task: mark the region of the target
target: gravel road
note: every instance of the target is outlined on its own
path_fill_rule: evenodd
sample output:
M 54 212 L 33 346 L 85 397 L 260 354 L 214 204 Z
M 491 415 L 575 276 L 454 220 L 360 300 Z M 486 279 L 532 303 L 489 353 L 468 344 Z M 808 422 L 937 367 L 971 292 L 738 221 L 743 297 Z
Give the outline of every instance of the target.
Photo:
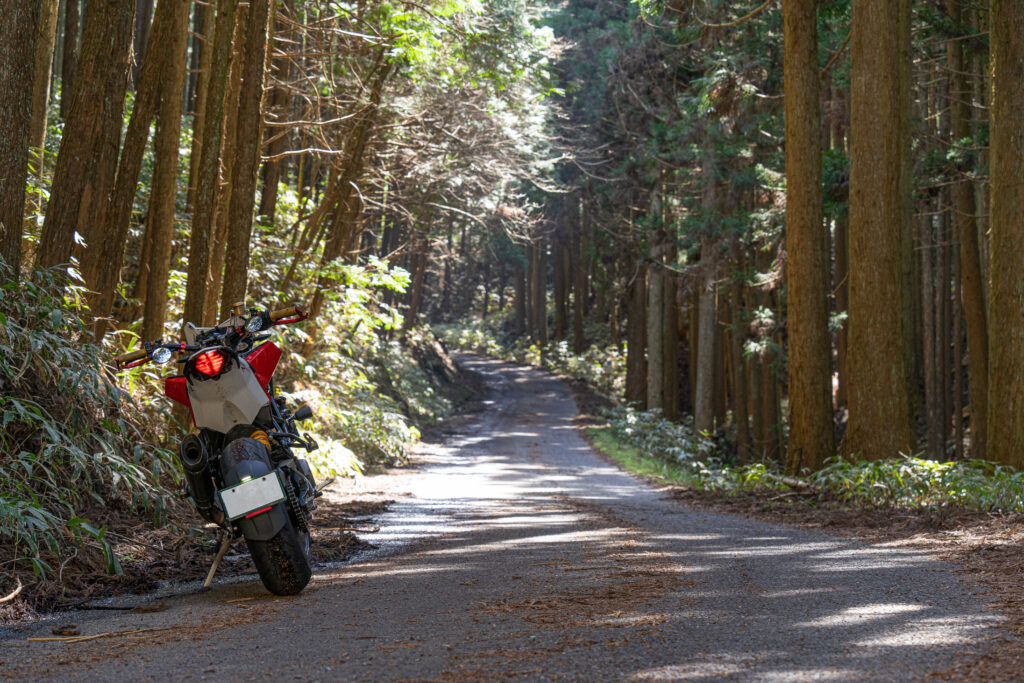
M 573 395 L 563 383 L 539 371 L 465 356 L 461 361 L 485 376 L 490 391 L 483 410 L 459 426 L 444 443 L 422 446 L 423 469 L 399 481 L 406 494 L 379 521 L 383 530 L 366 538 L 379 547 L 344 565 L 320 567 L 307 591 L 294 598 L 273 598 L 255 580 L 216 584 L 210 592 L 171 599 L 170 609 L 156 613 L 73 614 L 84 634 L 143 629 L 147 632 L 74 644 L 25 642 L 27 636 L 49 634 L 50 622 L 0 638 L 0 676 L 22 679 L 409 680 L 522 678 L 598 680 L 635 679 L 790 681 L 819 680 L 906 680 L 944 672 L 958 660 L 983 651 L 999 630 L 999 617 L 982 607 L 982 598 L 950 566 L 915 551 L 870 545 L 743 519 L 688 510 L 595 456 L 576 431 Z

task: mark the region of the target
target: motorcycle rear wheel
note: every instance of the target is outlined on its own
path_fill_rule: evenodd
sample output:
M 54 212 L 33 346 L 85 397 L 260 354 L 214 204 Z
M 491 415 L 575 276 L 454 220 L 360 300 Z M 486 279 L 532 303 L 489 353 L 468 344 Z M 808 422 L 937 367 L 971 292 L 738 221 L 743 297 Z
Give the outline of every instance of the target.
M 312 574 L 311 559 L 310 536 L 308 532 L 299 531 L 289 519 L 283 528 L 271 540 L 263 541 L 249 539 L 245 541 L 263 584 L 271 593 L 282 596 L 299 594 L 309 582 Z

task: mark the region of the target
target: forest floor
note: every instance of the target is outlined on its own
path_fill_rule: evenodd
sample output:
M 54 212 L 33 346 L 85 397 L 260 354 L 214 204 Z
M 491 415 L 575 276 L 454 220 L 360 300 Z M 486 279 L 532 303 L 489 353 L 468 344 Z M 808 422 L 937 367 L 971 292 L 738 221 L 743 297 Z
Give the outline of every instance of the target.
M 718 503 L 697 499 L 680 502 L 678 490 L 645 483 L 597 457 L 581 436 L 575 401 L 567 385 L 542 371 L 476 358 L 463 360 L 487 379 L 489 393 L 479 405 L 423 445 L 416 459 L 420 467 L 367 478 L 367 493 L 390 508 L 354 533 L 377 547 L 360 551 L 350 562 L 318 564 L 312 584 L 298 597 L 274 599 L 253 578 L 217 580 L 209 592 L 170 597 L 161 611 L 76 613 L 81 633 L 106 637 L 78 643 L 28 641 L 49 635 L 56 618 L 0 633 L 0 677 L 44 679 L 252 678 L 296 676 L 308 680 L 650 679 L 773 680 L 1009 679 L 1008 669 L 978 668 L 1012 637 L 1015 622 L 985 604 L 984 585 L 926 549 L 796 527 L 790 520 L 760 521 L 738 508 L 725 515 L 705 507 Z

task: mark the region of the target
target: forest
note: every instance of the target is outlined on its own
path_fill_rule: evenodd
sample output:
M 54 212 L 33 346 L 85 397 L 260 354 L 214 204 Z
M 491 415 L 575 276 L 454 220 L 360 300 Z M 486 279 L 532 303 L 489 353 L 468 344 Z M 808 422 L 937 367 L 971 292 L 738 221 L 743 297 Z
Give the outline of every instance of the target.
M 102 550 L 109 570 L 120 566 L 94 510 L 113 503 L 163 523 L 177 514 L 171 490 L 178 475 L 169 444 L 187 419 L 161 400 L 158 368 L 114 372 L 110 357 L 154 340 L 178 340 L 183 322 L 211 325 L 228 316 L 236 301 L 271 308 L 299 303 L 310 318 L 286 337 L 286 387 L 318 409 L 317 428 L 329 444 L 313 465 L 336 475 L 403 459 L 423 429 L 453 412 L 456 400 L 443 386 L 444 344 L 540 365 L 580 378 L 615 407 L 606 417 L 616 434 L 667 461 L 746 480 L 754 469 L 782 485 L 826 471 L 856 479 L 871 504 L 908 466 L 923 484 L 882 499 L 916 505 L 970 504 L 999 511 L 1024 509 L 1024 275 L 1020 177 L 1024 176 L 1023 6 L 1016 2 L 793 0 L 569 0 L 551 5 L 523 0 L 10 0 L 0 30 L 0 541 L 13 551 L 1 564 L 51 582 L 82 538 Z M 849 467 L 889 462 L 870 482 Z

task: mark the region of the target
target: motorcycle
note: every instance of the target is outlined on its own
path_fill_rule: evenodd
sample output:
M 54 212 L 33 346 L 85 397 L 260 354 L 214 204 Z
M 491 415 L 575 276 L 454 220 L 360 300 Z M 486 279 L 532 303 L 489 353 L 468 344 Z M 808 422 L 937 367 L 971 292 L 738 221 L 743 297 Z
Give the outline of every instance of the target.
M 197 432 L 185 435 L 179 444 L 178 457 L 183 470 L 186 494 L 202 518 L 224 529 L 220 547 L 203 586 L 208 588 L 231 541 L 242 535 L 264 586 L 275 595 L 293 595 L 301 592 L 311 578 L 310 526 L 317 499 L 333 479 L 317 485 L 307 461 L 296 455 L 295 450 L 315 451 L 319 445 L 307 434 L 301 434 L 295 424 L 313 418 L 308 405 L 291 412 L 276 391 L 273 375 L 283 351 L 269 339 L 273 327 L 299 322 L 309 317 L 297 306 L 272 312 L 245 308 L 243 304 L 234 305 L 231 318 L 211 328 L 185 323 L 185 342 L 165 343 L 161 340 L 143 343 L 143 349 L 114 358 L 118 367 L 124 369 L 148 363 L 167 364 L 177 352 L 182 374 L 165 378 L 164 395 L 188 408 Z

